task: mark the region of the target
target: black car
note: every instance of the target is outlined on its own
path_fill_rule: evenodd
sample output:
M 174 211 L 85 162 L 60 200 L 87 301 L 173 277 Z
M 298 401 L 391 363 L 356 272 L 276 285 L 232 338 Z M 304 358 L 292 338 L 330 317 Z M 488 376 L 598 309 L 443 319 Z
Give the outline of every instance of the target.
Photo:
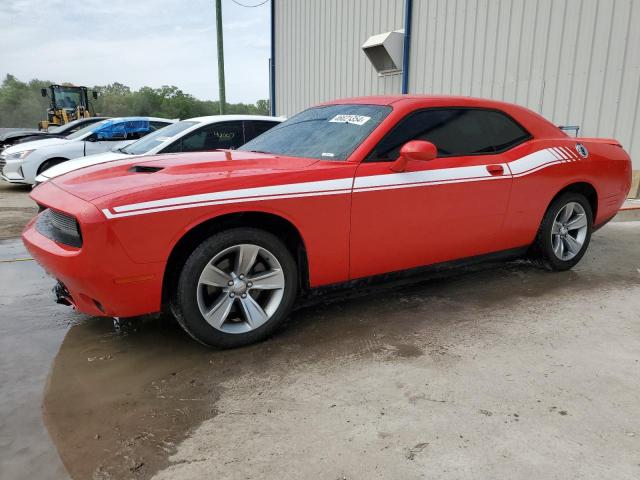
M 60 126 L 52 126 L 46 131 L 41 131 L 33 129 L 21 129 L 11 130 L 0 135 L 0 150 L 16 144 L 40 139 L 45 137 L 50 138 L 54 137 L 61 138 L 65 137 L 76 131 L 89 125 L 103 120 L 109 117 L 92 117 L 88 118 L 81 118 Z

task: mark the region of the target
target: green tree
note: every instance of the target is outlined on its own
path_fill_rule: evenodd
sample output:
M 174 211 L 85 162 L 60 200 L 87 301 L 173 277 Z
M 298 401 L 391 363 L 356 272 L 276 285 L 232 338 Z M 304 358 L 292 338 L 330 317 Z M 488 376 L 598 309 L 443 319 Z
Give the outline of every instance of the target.
M 90 99 L 92 113 L 103 116 L 152 116 L 183 119 L 199 116 L 216 115 L 219 110 L 217 101 L 202 101 L 184 92 L 175 86 L 163 86 L 159 88 L 143 87 L 136 91 L 132 91 L 129 86 L 116 82 L 111 84 L 92 87 L 99 94 L 96 100 Z M 0 127 L 26 127 L 35 128 L 40 120 L 45 119 L 49 100 L 40 96 L 40 89 L 47 87 L 53 82 L 33 79 L 27 84 L 8 74 L 0 86 Z M 269 115 L 269 101 L 260 99 L 256 104 L 226 104 L 228 114 L 252 114 Z
M 7 75 L 0 86 L 0 127 L 29 127 L 36 128 L 38 121 L 44 118 L 43 114 L 46 110 L 48 106 L 48 99 L 44 98 L 40 95 L 40 89 L 48 86 L 50 82 L 38 80 L 32 80 L 28 83 L 21 82 L 12 75 Z

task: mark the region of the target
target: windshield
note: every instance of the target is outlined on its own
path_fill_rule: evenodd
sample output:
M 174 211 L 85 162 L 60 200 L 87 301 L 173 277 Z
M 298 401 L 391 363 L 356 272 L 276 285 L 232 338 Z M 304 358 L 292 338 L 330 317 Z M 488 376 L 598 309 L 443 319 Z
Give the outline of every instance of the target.
M 242 146 L 239 150 L 326 160 L 341 161 L 345 160 L 380 123 L 391 111 L 391 107 L 376 105 L 342 104 L 316 107 L 308 109 L 271 129 Z
M 65 137 L 70 140 L 72 140 L 81 138 L 87 134 L 92 132 L 96 129 L 106 124 L 112 120 L 107 119 L 87 126 L 78 130 L 75 132 Z
M 82 90 L 76 87 L 71 87 L 57 86 L 53 89 L 55 105 L 57 108 L 74 109 L 79 105 L 84 105 L 82 93 Z
M 75 120 L 62 125 L 50 127 L 47 129 L 48 133 L 59 133 L 61 132 L 73 130 L 76 125 L 81 123 L 85 121 L 85 119 L 81 120 Z
M 146 153 L 174 137 L 192 126 L 197 124 L 199 122 L 191 121 L 184 121 L 169 125 L 153 132 L 139 140 L 130 144 L 119 150 L 122 153 L 133 155 L 141 155 Z

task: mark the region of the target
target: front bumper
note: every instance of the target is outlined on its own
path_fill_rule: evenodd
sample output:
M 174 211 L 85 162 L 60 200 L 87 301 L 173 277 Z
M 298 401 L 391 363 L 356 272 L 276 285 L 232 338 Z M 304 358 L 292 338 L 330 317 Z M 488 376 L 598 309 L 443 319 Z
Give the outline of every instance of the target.
M 0 173 L 0 178 L 4 181 L 15 184 L 30 184 L 22 178 L 16 178 L 16 176 L 9 176 L 2 173 L 1 175 Z
M 57 282 L 53 289 L 53 292 L 55 297 L 56 303 L 65 305 L 70 306 L 72 305 L 72 299 L 70 294 L 66 288 L 61 282 Z
M 26 181 L 22 169 L 22 162 L 7 161 L 4 155 L 0 155 L 0 178 L 7 182 L 11 183 L 24 184 L 30 183 Z
M 65 288 L 58 288 L 58 299 L 63 298 L 80 311 L 89 315 L 127 317 L 152 313 L 160 310 L 164 262 L 140 264 L 132 261 L 108 227 L 103 215 L 91 204 L 69 194 L 48 182 L 31 193 L 37 203 L 75 215 L 81 225 L 83 236 L 83 243 L 81 249 L 58 243 L 42 235 L 36 228 L 37 217 L 29 222 L 22 235 L 26 248 L 37 262 Z

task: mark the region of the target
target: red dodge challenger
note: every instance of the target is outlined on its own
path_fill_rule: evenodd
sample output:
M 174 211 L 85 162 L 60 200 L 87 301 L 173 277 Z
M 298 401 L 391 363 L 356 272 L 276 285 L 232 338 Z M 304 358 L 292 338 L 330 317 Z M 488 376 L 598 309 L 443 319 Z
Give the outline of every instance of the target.
M 150 156 L 118 161 L 74 171 L 38 186 L 31 195 L 44 210 L 27 225 L 22 238 L 34 258 L 57 280 L 57 298 L 90 315 L 124 317 L 153 313 L 167 307 L 189 334 L 202 343 L 218 347 L 236 347 L 268 337 L 285 318 L 299 293 L 318 287 L 414 268 L 503 256 L 533 255 L 551 270 L 565 270 L 574 266 L 586 252 L 592 232 L 616 215 L 630 188 L 631 168 L 629 156 L 615 139 L 572 138 L 537 114 L 517 105 L 466 97 L 392 96 L 345 99 L 307 109 L 234 151 Z

